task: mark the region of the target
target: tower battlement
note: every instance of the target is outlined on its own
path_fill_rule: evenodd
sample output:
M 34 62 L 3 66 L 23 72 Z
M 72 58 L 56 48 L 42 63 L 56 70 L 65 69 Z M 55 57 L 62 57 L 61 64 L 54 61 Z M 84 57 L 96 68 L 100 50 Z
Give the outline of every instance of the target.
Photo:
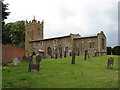
M 26 25 L 39 24 L 43 25 L 44 21 L 42 19 L 42 22 L 38 21 L 34 19 L 31 21 L 27 21 L 26 19 Z

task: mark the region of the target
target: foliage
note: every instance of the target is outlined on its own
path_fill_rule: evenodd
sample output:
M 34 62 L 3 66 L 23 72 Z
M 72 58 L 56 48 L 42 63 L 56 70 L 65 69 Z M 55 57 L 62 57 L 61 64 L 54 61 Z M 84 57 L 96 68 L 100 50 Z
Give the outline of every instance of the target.
M 10 29 L 11 37 L 12 45 L 17 46 L 23 48 L 24 48 L 25 36 L 25 22 L 23 21 L 18 21 L 12 24 Z
M 3 75 L 2 80 L 3 88 L 118 88 L 118 56 L 110 55 L 103 55 L 105 56 L 101 56 L 91 57 L 86 60 L 84 60 L 84 56 L 76 56 L 76 64 L 71 64 L 71 57 L 54 59 L 46 59 L 41 61 L 40 67 L 40 71 L 38 72 L 28 72 L 28 67 L 29 63 L 25 62 L 22 62 L 19 66 L 13 67 L 12 67 L 7 71 L 8 70 L 3 71 Z M 109 57 L 113 57 L 114 58 L 114 62 L 113 69 L 108 69 L 106 68 L 107 64 L 107 61 Z
M 111 55 L 112 51 L 112 48 L 111 47 L 107 47 L 107 55 Z
M 10 12 L 7 12 L 8 8 L 8 4 L 9 6 L 8 2 L 7 4 L 4 4 L 2 1 L 2 23 L 4 26 L 5 22 L 4 20 L 7 19 L 7 18 L 10 14 Z
M 10 30 L 12 23 L 8 23 L 3 25 L 2 34 L 2 43 L 5 44 L 12 44 L 11 41 L 11 34 Z
M 8 23 L 4 25 L 4 28 L 2 34 L 3 44 L 11 44 L 11 45 L 19 47 L 24 48 L 25 36 L 25 22 L 23 21 L 19 21 L 12 23 Z
M 120 55 L 120 46 L 115 46 L 112 50 L 113 55 Z
M 23 48 L 24 48 L 24 43 L 25 39 L 24 41 L 25 37 L 25 26 L 24 21 L 18 21 L 14 23 L 8 23 L 6 25 L 4 20 L 7 19 L 7 18 L 10 14 L 11 13 L 6 10 L 9 10 L 8 7 L 9 4 L 7 3 L 8 4 L 4 4 L 2 1 L 2 43 L 5 44 L 9 44 Z

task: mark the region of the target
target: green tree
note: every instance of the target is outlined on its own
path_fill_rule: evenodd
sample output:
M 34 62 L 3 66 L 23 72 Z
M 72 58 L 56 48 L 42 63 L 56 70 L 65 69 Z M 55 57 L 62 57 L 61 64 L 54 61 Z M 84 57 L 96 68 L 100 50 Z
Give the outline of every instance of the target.
M 11 32 L 10 31 L 12 23 L 8 23 L 3 25 L 2 34 L 2 43 L 5 44 L 12 44 L 11 39 Z
M 11 41 L 12 45 L 17 46 L 23 48 L 25 47 L 25 42 L 24 44 L 25 40 L 25 22 L 23 21 L 18 21 L 14 23 L 11 25 L 10 31 Z
M 9 4 L 7 3 L 8 4 L 4 4 L 2 1 L 2 25 L 6 24 L 5 23 L 5 21 L 3 20 L 7 19 L 7 18 L 10 14 L 11 13 L 6 11 L 9 10 L 8 7 Z
M 4 24 L 4 29 L 2 33 L 3 39 L 2 37 L 3 41 L 2 39 L 3 44 L 11 44 L 11 45 L 19 47 L 24 48 L 24 43 L 25 45 L 24 41 L 25 43 L 25 22 L 23 21 L 16 21 L 18 22 Z
M 6 24 L 5 26 L 5 21 L 3 20 L 7 19 L 8 15 L 9 17 L 10 12 L 7 12 L 8 8 L 8 4 L 9 6 L 8 2 L 7 4 L 4 4 L 2 1 L 2 36 L 1 34 L 2 38 L 2 43 L 5 44 L 11 43 L 10 34 L 10 30 L 11 22 L 10 24 Z
M 112 50 L 113 55 L 120 55 L 120 46 L 115 46 Z

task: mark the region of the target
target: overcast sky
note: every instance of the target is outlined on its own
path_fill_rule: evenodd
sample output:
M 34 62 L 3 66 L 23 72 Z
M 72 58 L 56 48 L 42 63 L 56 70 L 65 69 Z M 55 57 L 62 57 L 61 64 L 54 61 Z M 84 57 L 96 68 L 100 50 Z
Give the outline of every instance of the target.
M 82 36 L 87 36 L 96 34 L 101 31 L 103 31 L 105 34 L 107 38 L 107 46 L 113 46 L 118 45 L 118 1 L 120 0 L 5 0 L 4 3 L 9 3 L 9 10 L 11 13 L 7 20 L 6 19 L 6 23 L 13 22 L 21 20 L 25 20 L 27 19 L 29 21 L 33 19 L 33 16 L 35 16 L 37 20 L 41 21 L 44 20 L 44 38 L 48 38 L 52 37 L 68 35 L 71 33 L 78 33 Z

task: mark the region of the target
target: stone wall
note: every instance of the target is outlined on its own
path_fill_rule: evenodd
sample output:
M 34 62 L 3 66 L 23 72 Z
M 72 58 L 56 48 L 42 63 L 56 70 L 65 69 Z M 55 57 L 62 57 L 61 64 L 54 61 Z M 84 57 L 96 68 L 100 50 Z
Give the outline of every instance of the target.
M 98 53 L 98 42 L 97 35 L 96 37 L 84 38 L 75 39 L 75 43 L 76 47 L 77 48 L 75 52 L 77 53 L 75 54 L 79 56 L 80 55 L 84 55 L 85 50 L 87 50 L 89 54 L 90 55 L 94 56 L 94 52 L 97 51 Z M 89 46 L 92 44 L 90 43 L 94 43 L 93 47 Z
M 70 36 L 66 36 L 68 37 L 54 39 L 42 40 L 38 42 L 35 42 L 31 43 L 31 47 L 32 45 L 35 51 L 35 49 L 42 50 L 44 50 L 44 53 L 45 57 L 55 57 L 56 52 L 57 53 L 59 58 L 60 56 L 60 50 L 59 50 L 61 46 L 62 50 L 61 53 L 62 51 L 62 57 L 64 57 L 64 54 L 66 53 L 64 53 L 67 48 L 66 56 L 70 56 L 71 51 L 72 49 L 71 50 L 72 46 L 72 38 Z M 48 49 L 51 49 L 51 54 L 48 53 Z

